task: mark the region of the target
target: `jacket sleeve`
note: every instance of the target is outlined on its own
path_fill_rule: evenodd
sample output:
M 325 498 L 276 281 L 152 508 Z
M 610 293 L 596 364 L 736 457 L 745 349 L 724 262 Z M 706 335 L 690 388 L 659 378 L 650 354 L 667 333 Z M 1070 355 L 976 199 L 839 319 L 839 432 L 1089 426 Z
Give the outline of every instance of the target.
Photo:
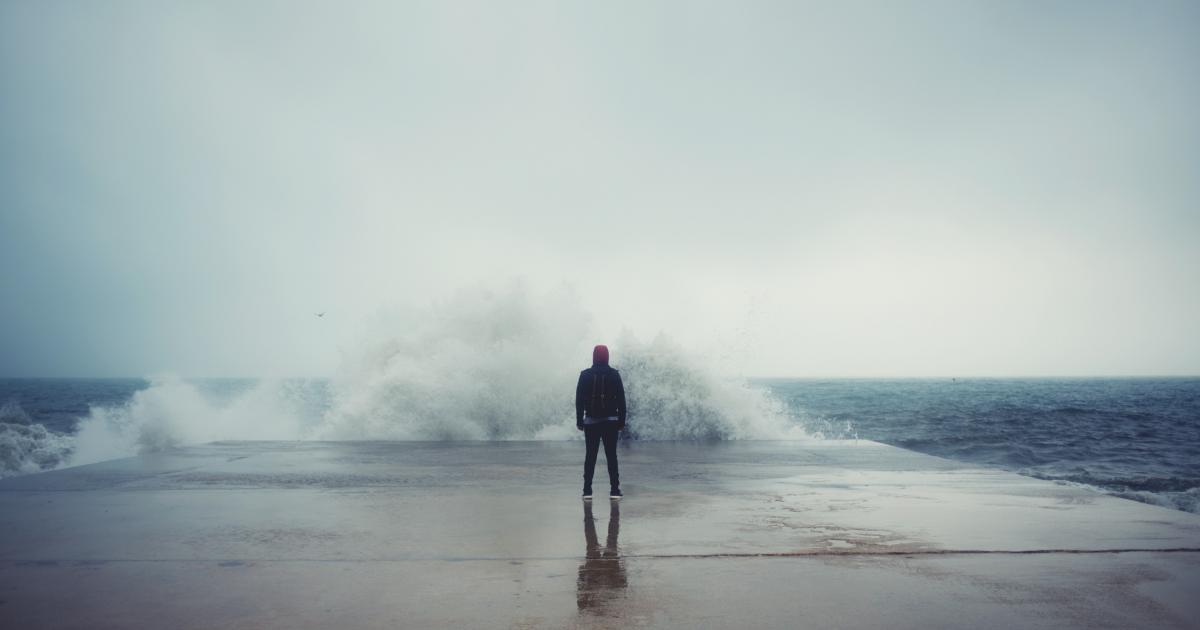
M 625 393 L 623 383 L 619 373 L 614 371 L 616 383 L 615 397 L 618 407 L 618 421 L 623 425 L 626 421 L 627 413 Z
M 581 372 L 578 380 L 575 399 L 576 423 L 578 425 L 582 424 L 584 414 L 585 406 L 584 381 L 584 373 Z

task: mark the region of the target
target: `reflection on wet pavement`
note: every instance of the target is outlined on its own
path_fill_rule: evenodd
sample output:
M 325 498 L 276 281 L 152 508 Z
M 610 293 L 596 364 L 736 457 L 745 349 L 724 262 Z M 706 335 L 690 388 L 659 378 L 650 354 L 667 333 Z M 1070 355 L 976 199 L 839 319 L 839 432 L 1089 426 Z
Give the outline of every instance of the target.
M 624 564 L 620 556 L 618 545 L 620 522 L 619 502 L 611 500 L 607 537 L 603 548 L 599 543 L 596 532 L 591 501 L 584 501 L 584 530 L 586 542 L 586 551 L 585 560 L 579 565 L 577 585 L 577 604 L 579 611 L 594 614 L 606 614 L 609 608 L 609 604 L 623 597 L 627 581 Z

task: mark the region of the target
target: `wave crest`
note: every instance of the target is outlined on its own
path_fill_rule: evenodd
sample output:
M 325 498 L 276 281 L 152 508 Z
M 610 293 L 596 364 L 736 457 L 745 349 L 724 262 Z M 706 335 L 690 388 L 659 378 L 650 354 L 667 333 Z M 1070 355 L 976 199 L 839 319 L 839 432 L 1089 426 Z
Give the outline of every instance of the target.
M 265 380 L 224 389 L 170 376 L 157 377 L 122 405 L 92 407 L 73 437 L 54 434 L 12 409 L 0 418 L 0 453 L 6 473 L 43 470 L 64 464 L 79 465 L 193 444 L 224 440 L 565 440 L 581 438 L 574 425 L 574 389 L 578 372 L 590 362 L 590 315 L 580 307 L 575 293 L 568 287 L 536 295 L 517 282 L 496 290 L 480 287 L 462 290 L 424 309 L 410 309 L 377 319 L 357 347 L 345 353 L 336 377 L 328 382 Z M 612 346 L 614 366 L 623 372 L 629 406 L 628 436 L 641 440 L 795 439 L 808 437 L 777 398 L 722 370 L 716 362 L 689 352 L 663 334 L 644 344 L 627 332 Z
M 481 288 L 460 291 L 449 299 L 428 308 L 401 313 L 379 323 L 354 352 L 347 355 L 333 383 L 333 401 L 326 416 L 310 437 L 321 439 L 480 440 L 535 439 L 573 414 L 570 398 L 574 383 L 570 367 L 582 353 L 590 316 L 579 307 L 574 293 L 567 288 L 534 296 L 517 283 L 500 292 Z
M 74 440 L 69 436 L 61 435 L 50 430 L 41 424 L 34 423 L 18 402 L 10 401 L 0 407 L 0 478 L 4 477 L 53 469 L 68 461 L 72 454 Z
M 691 355 L 665 335 L 659 335 L 650 343 L 642 344 L 631 336 L 624 337 L 619 345 L 622 359 L 618 366 L 627 385 L 627 401 L 630 412 L 628 431 L 634 439 L 671 440 L 793 439 L 808 437 L 792 418 L 784 403 L 762 388 L 750 386 L 744 379 L 723 373 L 706 359 Z

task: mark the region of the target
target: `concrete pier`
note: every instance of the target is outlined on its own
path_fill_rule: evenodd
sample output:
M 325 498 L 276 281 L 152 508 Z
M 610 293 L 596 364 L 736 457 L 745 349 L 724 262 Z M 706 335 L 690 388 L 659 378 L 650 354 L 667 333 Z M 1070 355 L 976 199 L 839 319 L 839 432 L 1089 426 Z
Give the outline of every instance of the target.
M 1200 516 L 1106 496 L 1086 489 L 966 465 L 869 442 L 829 442 L 631 443 L 620 448 L 625 499 L 616 504 L 600 496 L 589 506 L 580 500 L 582 443 L 220 443 L 0 481 L 0 628 L 554 628 L 573 627 L 744 628 L 1200 628 Z M 595 489 L 608 488 L 601 463 Z

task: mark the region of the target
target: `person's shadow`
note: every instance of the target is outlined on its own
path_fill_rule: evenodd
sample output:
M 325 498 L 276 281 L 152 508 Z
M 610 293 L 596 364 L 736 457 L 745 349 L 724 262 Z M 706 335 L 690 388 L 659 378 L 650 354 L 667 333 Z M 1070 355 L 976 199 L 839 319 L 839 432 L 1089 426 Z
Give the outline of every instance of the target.
M 584 531 L 587 546 L 585 560 L 579 565 L 577 585 L 577 605 L 580 612 L 604 614 L 609 603 L 622 597 L 627 581 L 624 565 L 619 553 L 618 544 L 620 521 L 619 501 L 611 501 L 606 544 L 602 548 L 597 539 L 591 501 L 584 501 Z

